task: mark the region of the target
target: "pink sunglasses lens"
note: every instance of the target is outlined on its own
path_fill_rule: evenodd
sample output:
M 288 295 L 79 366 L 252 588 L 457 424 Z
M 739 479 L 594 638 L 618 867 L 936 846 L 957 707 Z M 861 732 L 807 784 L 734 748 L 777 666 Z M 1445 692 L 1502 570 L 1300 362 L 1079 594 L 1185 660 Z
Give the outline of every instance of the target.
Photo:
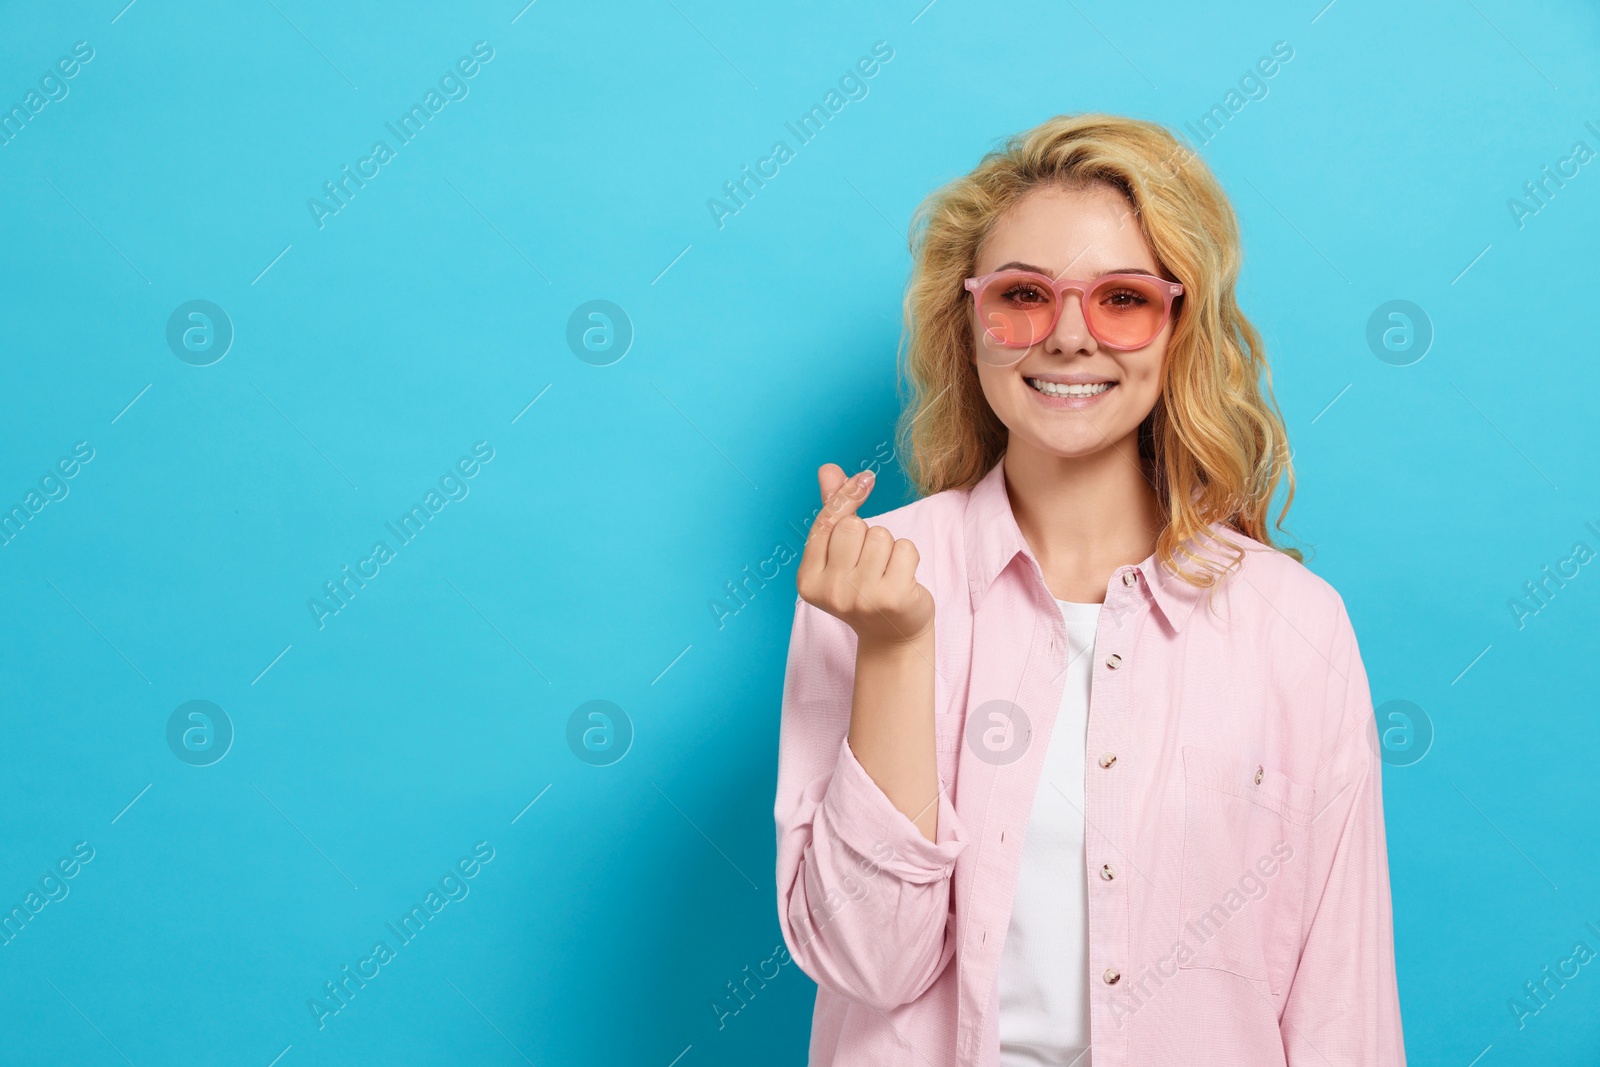
M 977 313 L 990 341 L 1006 348 L 1027 348 L 1043 340 L 1050 330 L 1055 311 L 1055 294 L 1040 280 L 1024 273 L 1002 274 L 985 285 L 977 295 Z
M 1103 342 L 1126 349 L 1142 348 L 1152 341 L 1164 326 L 1167 316 L 1165 286 L 1155 278 L 1146 279 L 1128 275 L 1121 275 L 1093 287 L 1086 305 L 1088 322 L 1094 332 Z

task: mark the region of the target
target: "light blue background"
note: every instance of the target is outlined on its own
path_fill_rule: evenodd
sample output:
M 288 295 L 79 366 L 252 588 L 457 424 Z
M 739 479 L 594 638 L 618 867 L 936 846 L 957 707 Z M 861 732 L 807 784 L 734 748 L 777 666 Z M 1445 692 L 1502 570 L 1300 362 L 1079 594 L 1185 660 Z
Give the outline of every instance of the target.
M 772 815 L 778 708 L 794 597 L 792 564 L 720 628 L 709 603 L 810 519 L 820 462 L 857 469 L 891 438 L 906 222 L 918 201 L 1005 135 L 1063 111 L 1111 110 L 1182 126 L 1206 113 L 1280 39 L 1295 55 L 1202 149 L 1238 208 L 1247 249 L 1240 300 L 1266 339 L 1300 481 L 1288 524 L 1350 606 L 1377 704 L 1403 697 L 1427 710 L 1438 736 L 1422 762 L 1385 771 L 1399 977 L 1412 1064 L 1570 1064 L 1600 1046 L 1600 964 L 1589 964 L 1519 1029 L 1507 1002 L 1581 940 L 1600 951 L 1597 682 L 1600 563 L 1590 563 L 1520 629 L 1507 603 L 1581 541 L 1600 550 L 1594 319 L 1600 162 L 1590 162 L 1520 228 L 1506 203 L 1600 124 L 1597 13 L 1582 3 L 1149 4 L 734 4 L 709 1 L 322 5 L 114 1 L 8 7 L 0 17 L 0 104 L 10 108 L 80 39 L 95 57 L 0 153 L 3 241 L 0 504 L 9 509 L 79 440 L 95 456 L 0 554 L 4 743 L 0 747 L 0 907 L 13 908 L 79 840 L 96 855 L 0 954 L 4 1062 L 96 1064 L 803 1064 L 814 986 L 792 964 L 720 1028 L 714 1002 L 777 946 Z M 495 450 L 470 487 L 320 630 L 306 605 L 480 440 Z M 305 205 L 480 40 L 495 58 L 320 231 Z M 320 1031 L 307 1004 L 481 840 L 494 861 Z M 720 230 L 706 204 L 879 41 L 895 56 Z M 220 363 L 191 367 L 166 347 L 168 315 L 194 298 L 226 308 L 237 335 Z M 572 709 L 599 698 L 621 706 L 637 733 L 625 758 L 605 768 L 580 762 L 565 740 Z M 168 715 L 193 698 L 221 705 L 237 734 L 220 763 L 189 767 L 166 746 Z M 1397 368 L 1366 347 L 1368 315 L 1392 298 L 1417 302 L 1436 330 L 1425 359 Z M 636 337 L 620 362 L 593 367 L 566 346 L 568 315 L 594 298 L 625 308 Z M 893 462 L 868 512 L 904 502 Z

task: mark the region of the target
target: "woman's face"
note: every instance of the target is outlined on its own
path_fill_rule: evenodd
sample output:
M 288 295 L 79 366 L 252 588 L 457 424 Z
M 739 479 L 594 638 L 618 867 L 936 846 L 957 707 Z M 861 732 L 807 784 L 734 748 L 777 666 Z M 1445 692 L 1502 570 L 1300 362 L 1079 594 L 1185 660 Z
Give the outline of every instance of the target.
M 992 409 L 1009 431 L 1011 444 L 1025 443 L 1041 453 L 1078 458 L 1128 441 L 1153 408 L 1159 396 L 1162 367 L 1173 324 L 1170 318 L 1151 343 L 1138 350 L 1122 351 L 1101 346 L 1086 328 L 1080 294 L 1068 291 L 1055 331 L 1024 351 L 997 347 L 986 335 L 969 297 L 968 315 L 981 387 Z M 1044 186 L 1029 193 L 998 220 L 978 251 L 974 277 L 1003 268 L 1032 269 L 1053 278 L 1092 279 L 1107 273 L 1139 271 L 1163 275 L 1126 198 L 1111 186 L 1098 184 L 1077 192 Z M 1042 381 L 1104 385 L 1097 395 L 1060 399 L 1043 395 L 1032 383 Z M 1003 362 L 1021 356 L 1011 366 L 998 366 L 988 360 Z

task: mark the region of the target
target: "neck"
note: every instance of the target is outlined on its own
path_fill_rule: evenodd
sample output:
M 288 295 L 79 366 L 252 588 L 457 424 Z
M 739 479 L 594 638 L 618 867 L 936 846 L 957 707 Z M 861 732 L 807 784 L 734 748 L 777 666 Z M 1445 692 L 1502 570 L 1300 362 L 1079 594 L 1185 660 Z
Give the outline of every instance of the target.
M 1003 459 L 1006 488 L 1015 519 L 1043 572 L 1047 586 L 1056 599 L 1089 603 L 1102 603 L 1111 572 L 1121 566 L 1140 563 L 1151 555 L 1164 524 L 1162 504 L 1139 463 L 1136 434 L 1082 457 L 1064 457 L 1041 451 L 1012 436 Z

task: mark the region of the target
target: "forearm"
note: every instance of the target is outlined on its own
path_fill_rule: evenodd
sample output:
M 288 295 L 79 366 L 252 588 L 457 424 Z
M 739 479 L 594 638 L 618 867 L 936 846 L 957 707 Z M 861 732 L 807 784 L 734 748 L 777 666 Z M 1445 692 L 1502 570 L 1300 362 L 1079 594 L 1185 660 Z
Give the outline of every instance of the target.
M 951 872 L 966 842 L 965 832 L 947 794 L 939 794 L 941 843 L 930 842 L 892 803 L 853 755 L 846 738 L 837 734 L 831 750 L 836 757 L 825 790 L 787 788 L 789 781 L 780 771 L 778 875 L 780 927 L 795 961 L 818 985 L 886 1012 L 914 1001 L 937 980 L 954 956 L 955 944 L 951 912 Z
M 939 784 L 935 748 L 934 703 L 934 637 L 931 625 L 925 634 L 908 642 L 887 645 L 858 643 L 848 742 L 854 757 L 896 808 L 908 817 L 929 842 L 936 840 Z

